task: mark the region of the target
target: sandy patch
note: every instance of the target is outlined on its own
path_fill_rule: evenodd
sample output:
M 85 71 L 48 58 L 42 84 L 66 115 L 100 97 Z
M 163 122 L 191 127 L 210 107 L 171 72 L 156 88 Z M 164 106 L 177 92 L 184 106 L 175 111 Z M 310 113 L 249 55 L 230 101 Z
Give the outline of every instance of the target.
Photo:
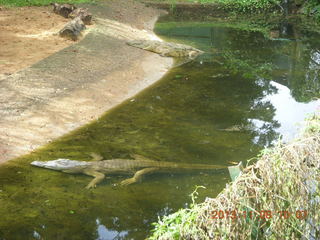
M 0 50 L 0 74 L 4 74 L 8 75 L 33 64 L 57 51 L 58 51 L 73 43 L 72 41 L 63 39 L 56 35 L 56 34 L 69 20 L 53 13 L 51 7 L 24 7 L 22 8 L 16 8 L 2 9 L 0 12 L 0 41 L 1 45 Z

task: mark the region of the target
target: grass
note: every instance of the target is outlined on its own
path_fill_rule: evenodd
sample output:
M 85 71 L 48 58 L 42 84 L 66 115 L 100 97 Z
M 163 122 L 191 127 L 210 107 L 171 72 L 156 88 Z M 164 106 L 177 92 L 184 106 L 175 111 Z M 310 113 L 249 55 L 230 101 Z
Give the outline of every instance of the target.
M 301 137 L 285 145 L 280 142 L 273 148 L 264 150 L 258 158 L 256 163 L 246 168 L 241 176 L 231 183 L 214 199 L 208 198 L 204 203 L 194 204 L 189 209 L 183 209 L 171 215 L 165 217 L 155 224 L 155 230 L 149 240 L 186 239 L 277 239 L 320 239 L 320 129 L 320 116 L 314 116 L 309 119 Z
M 77 4 L 82 3 L 93 2 L 93 0 L 0 0 L 0 6 L 14 7 L 31 6 L 46 6 L 53 2 L 62 3 Z
M 194 192 L 190 194 L 192 201 L 190 208 L 180 210 L 168 216 L 165 216 L 161 221 L 159 218 L 159 223 L 154 224 L 156 229 L 153 236 L 149 238 L 149 240 L 166 239 L 180 239 L 180 235 L 185 235 L 187 230 L 188 234 L 192 233 L 192 235 L 197 235 L 200 239 L 204 239 L 205 235 L 201 234 L 198 230 L 196 225 L 196 221 L 198 213 L 201 209 L 195 202 L 198 194 L 197 189 L 205 187 L 197 186 Z

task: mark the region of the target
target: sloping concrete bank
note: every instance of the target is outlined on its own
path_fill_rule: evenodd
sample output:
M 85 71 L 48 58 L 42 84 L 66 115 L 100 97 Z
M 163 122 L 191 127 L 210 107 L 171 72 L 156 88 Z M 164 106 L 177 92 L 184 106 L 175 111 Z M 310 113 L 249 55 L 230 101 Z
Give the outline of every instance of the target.
M 160 10 L 156 10 L 145 6 L 132 0 L 113 0 L 86 6 L 96 17 L 96 24 L 89 31 L 83 40 L 43 60 L 28 68 L 0 80 L 0 162 L 4 162 L 20 155 L 25 154 L 76 128 L 80 127 L 91 120 L 96 119 L 104 112 L 136 94 L 162 77 L 174 62 L 171 58 L 164 58 L 149 52 L 128 46 L 124 43 L 129 39 L 139 38 L 152 39 L 157 37 L 151 32 L 157 17 L 161 14 Z

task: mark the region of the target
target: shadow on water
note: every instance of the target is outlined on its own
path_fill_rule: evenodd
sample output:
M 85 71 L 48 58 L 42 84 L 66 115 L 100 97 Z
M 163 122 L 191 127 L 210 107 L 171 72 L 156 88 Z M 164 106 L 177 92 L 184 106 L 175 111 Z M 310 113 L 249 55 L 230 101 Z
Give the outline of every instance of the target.
M 188 196 L 194 189 L 196 185 L 203 185 L 207 189 L 200 192 L 200 202 L 206 196 L 215 197 L 229 180 L 226 169 L 209 173 L 155 174 L 148 177 L 141 183 L 123 188 L 118 186 L 119 181 L 124 180 L 122 176 L 108 177 L 97 189 L 90 191 L 83 189 L 91 178 L 80 175 L 72 175 L 28 166 L 30 162 L 36 160 L 50 160 L 63 157 L 73 159 L 90 160 L 89 153 L 94 152 L 102 154 L 105 159 L 118 158 L 128 158 L 130 153 L 136 153 L 160 161 L 227 165 L 254 157 L 262 148 L 269 146 L 282 135 L 286 139 L 290 139 L 296 132 L 296 123 L 315 110 L 320 102 L 312 100 L 319 94 L 318 72 L 320 61 L 320 53 L 315 41 L 319 36 L 308 36 L 298 41 L 268 40 L 258 33 L 218 27 L 211 24 L 179 23 L 159 22 L 157 29 L 158 34 L 167 39 L 188 43 L 205 50 L 206 54 L 192 62 L 172 69 L 161 81 L 138 95 L 122 104 L 91 124 L 84 127 L 27 156 L 10 162 L 0 168 L 0 239 L 142 239 L 146 237 L 151 228 L 151 223 L 157 221 L 157 217 L 177 210 L 190 202 Z

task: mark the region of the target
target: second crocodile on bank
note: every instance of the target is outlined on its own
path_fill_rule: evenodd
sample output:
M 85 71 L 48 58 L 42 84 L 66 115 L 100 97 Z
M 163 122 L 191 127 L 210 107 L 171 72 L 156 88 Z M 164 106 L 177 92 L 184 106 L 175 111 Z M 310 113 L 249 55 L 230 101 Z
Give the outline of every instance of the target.
M 134 40 L 126 42 L 128 45 L 142 49 L 153 52 L 157 53 L 162 56 L 168 57 L 185 58 L 193 59 L 197 57 L 199 55 L 203 54 L 204 52 L 200 50 L 190 46 L 183 44 L 162 41 L 152 40 Z
M 204 170 L 225 169 L 226 166 L 201 164 L 191 164 L 157 161 L 151 160 L 139 155 L 133 155 L 134 159 L 120 159 L 104 160 L 99 155 L 93 154 L 94 161 L 89 162 L 66 159 L 60 159 L 49 161 L 33 161 L 31 165 L 55 170 L 73 174 L 86 174 L 95 178 L 87 185 L 87 189 L 93 188 L 104 179 L 106 174 L 133 174 L 133 177 L 122 181 L 120 185 L 128 185 L 137 182 L 144 175 L 156 172 L 172 172 L 189 170 Z

